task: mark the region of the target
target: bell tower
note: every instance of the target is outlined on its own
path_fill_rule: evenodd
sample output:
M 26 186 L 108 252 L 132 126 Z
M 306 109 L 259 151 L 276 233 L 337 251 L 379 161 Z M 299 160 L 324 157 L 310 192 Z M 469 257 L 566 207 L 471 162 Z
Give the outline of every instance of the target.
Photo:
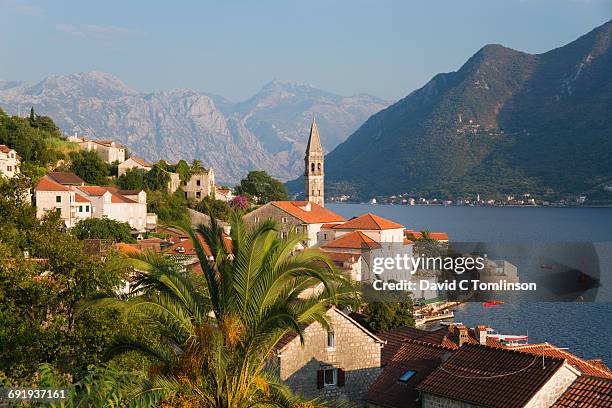
M 308 202 L 313 202 L 324 207 L 324 152 L 321 143 L 316 122 L 313 118 L 305 156 L 305 194 Z

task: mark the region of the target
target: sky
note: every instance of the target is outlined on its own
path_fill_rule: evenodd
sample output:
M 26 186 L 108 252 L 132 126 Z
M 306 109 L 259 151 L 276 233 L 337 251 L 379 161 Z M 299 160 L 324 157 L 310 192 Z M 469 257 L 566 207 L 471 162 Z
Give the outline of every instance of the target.
M 0 0 L 0 80 L 39 80 L 49 75 L 97 70 L 111 73 L 139 91 L 148 92 L 184 87 L 224 96 L 236 102 L 251 96 L 272 79 L 292 80 L 344 95 L 368 93 L 390 100 L 396 100 L 421 87 L 437 73 L 457 70 L 466 60 L 485 44 L 496 43 L 531 53 L 541 53 L 568 43 L 612 18 L 612 0 L 337 0 L 293 1 L 289 0 L 143 1 L 42 1 Z

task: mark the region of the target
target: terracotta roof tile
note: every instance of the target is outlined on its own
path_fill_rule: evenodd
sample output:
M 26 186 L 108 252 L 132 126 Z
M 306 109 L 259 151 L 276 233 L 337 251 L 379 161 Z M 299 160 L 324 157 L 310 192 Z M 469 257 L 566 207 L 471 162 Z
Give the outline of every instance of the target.
M 563 359 L 551 357 L 544 357 L 544 365 L 538 356 L 502 348 L 495 348 L 478 345 L 465 344 L 431 374 L 417 387 L 419 391 L 477 405 L 505 408 L 509 406 L 524 406 L 561 367 L 564 363 Z
M 279 208 L 303 222 L 309 224 L 326 223 L 341 222 L 345 221 L 345 218 L 315 203 L 300 201 L 274 201 L 269 203 Z M 310 205 L 310 211 L 305 210 Z
M 145 167 L 151 167 L 153 166 L 145 161 L 145 160 L 135 157 L 134 158 L 133 156 L 129 158 L 131 159 L 138 164 Z
M 102 187 L 98 186 L 80 186 L 79 189 L 80 190 L 91 196 L 101 196 L 105 194 L 108 190 Z
M 608 408 L 612 406 L 612 380 L 582 375 L 576 380 L 553 405 L 554 408 Z
M 0 145 L 0 152 L 6 153 L 10 153 L 9 152 L 14 149 L 12 149 L 5 145 L 1 144 Z
M 422 405 L 418 402 L 419 394 L 416 388 L 424 379 L 452 354 L 454 350 L 437 345 L 427 343 L 416 340 L 406 340 L 387 363 L 383 370 L 368 391 L 365 400 L 369 402 L 387 407 L 407 408 L 412 407 L 419 407 Z M 406 381 L 400 381 L 400 377 L 409 371 L 414 371 L 414 375 Z
M 75 202 L 88 203 L 92 202 L 88 199 L 79 194 L 75 194 Z
M 71 172 L 48 172 L 47 176 L 59 183 L 65 185 L 83 185 L 84 181 L 79 177 L 75 174 Z
M 36 186 L 35 191 L 69 191 L 69 189 L 61 184 L 51 179 L 44 175 L 39 181 Z
M 340 229 L 372 230 L 379 230 L 404 228 L 404 226 L 371 213 L 368 213 L 360 216 L 355 217 L 344 223 L 336 226 L 333 228 Z
M 336 239 L 321 246 L 323 248 L 334 248 L 357 249 L 374 249 L 381 248 L 381 245 L 371 238 L 360 231 L 355 231 L 344 235 Z
M 612 372 L 603 362 L 600 364 L 594 364 L 575 355 L 566 350 L 557 347 L 548 343 L 540 343 L 538 344 L 529 344 L 510 347 L 511 349 L 538 355 L 542 355 L 566 359 L 569 364 L 573 366 L 586 375 L 612 379 Z

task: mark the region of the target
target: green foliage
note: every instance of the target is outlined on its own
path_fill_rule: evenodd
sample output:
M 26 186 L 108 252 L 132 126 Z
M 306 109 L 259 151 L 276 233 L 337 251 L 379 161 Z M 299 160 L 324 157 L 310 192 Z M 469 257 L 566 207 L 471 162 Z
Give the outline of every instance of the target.
M 93 311 L 76 316 L 74 312 L 75 304 L 81 299 L 104 293 L 110 293 L 120 285 L 126 270 L 119 258 L 111 253 L 105 260 L 94 258 L 84 253 L 81 242 L 66 231 L 63 224 L 56 214 L 51 214 L 42 220 L 36 220 L 34 209 L 22 200 L 27 184 L 19 185 L 24 181 L 18 178 L 0 181 L 0 295 L 0 369 L 12 382 L 17 384 L 29 381 L 36 372 L 41 362 L 48 362 L 77 378 L 84 374 L 88 365 L 99 363 L 110 341 L 108 336 L 119 333 L 120 328 L 114 311 Z
M 132 168 L 126 170 L 124 174 L 117 178 L 116 183 L 118 187 L 124 190 L 143 190 L 145 187 L 145 178 L 144 180 L 145 171 L 141 169 L 136 168 Z
M 188 222 L 187 203 L 183 190 L 179 188 L 177 191 L 170 195 L 165 192 L 157 191 L 148 191 L 147 198 L 148 210 L 157 214 L 159 220 L 171 224 L 183 223 Z
M 210 227 L 201 226 L 190 234 L 203 268 L 206 284 L 206 296 L 197 290 L 189 278 L 179 272 L 180 266 L 154 253 L 132 256 L 133 264 L 142 272 L 134 282 L 133 289 L 142 294 L 126 301 L 114 297 L 94 299 L 83 304 L 82 312 L 94 309 L 119 311 L 126 323 L 163 339 L 155 345 L 130 338 L 119 338 L 109 354 L 119 355 L 127 351 L 136 351 L 156 361 L 156 370 L 149 373 L 139 386 L 128 387 L 123 402 L 175 406 L 180 405 L 232 408 L 247 406 L 317 407 L 331 406 L 316 400 L 308 404 L 296 397 L 267 370 L 268 358 L 276 343 L 288 332 L 294 331 L 303 339 L 303 326 L 316 321 L 328 328 L 327 305 L 339 299 L 337 289 L 345 279 L 334 270 L 330 261 L 317 251 L 304 251 L 293 255 L 293 248 L 305 238 L 297 234 L 281 241 L 274 223 L 265 223 L 248 232 L 238 216 L 232 215 L 232 249 L 223 243 L 221 228 L 213 221 Z M 324 287 L 318 295 L 307 297 L 299 296 L 320 284 Z M 212 261 L 208 258 L 198 236 L 204 240 L 216 258 Z
M 135 239 L 131 236 L 130 231 L 131 229 L 128 223 L 120 222 L 106 218 L 90 218 L 79 221 L 71 230 L 71 233 L 79 239 L 81 240 L 88 239 L 105 239 L 117 242 L 134 243 Z
M 240 184 L 235 189 L 237 194 L 252 196 L 257 196 L 260 203 L 266 203 L 270 201 L 287 200 L 288 197 L 286 188 L 281 182 L 271 177 L 264 171 L 250 171 L 246 178 L 241 180 Z
M 16 116 L 10 117 L 0 108 L 0 144 L 4 144 L 16 150 L 18 154 L 22 157 L 22 161 L 35 162 L 36 164 L 45 166 L 65 157 L 65 154 L 60 150 L 55 148 L 50 144 L 54 141 L 60 140 L 61 134 L 51 119 L 47 117 L 43 116 L 34 115 L 34 119 L 17 117 Z
M 164 191 L 168 188 L 168 184 L 170 181 L 170 176 L 168 172 L 156 164 L 149 171 L 144 174 L 144 182 L 147 189 L 157 191 Z
M 190 179 L 192 175 L 191 167 L 189 165 L 185 160 L 180 160 L 176 165 L 174 171 L 179 174 L 179 176 L 181 183 L 188 182 Z
M 196 206 L 196 210 L 198 211 L 212 216 L 219 220 L 225 221 L 229 221 L 231 211 L 231 207 L 226 202 L 207 196 L 199 202 Z
M 81 150 L 77 152 L 71 152 L 70 156 L 72 163 L 69 169 L 89 184 L 100 185 L 104 185 L 108 183 L 109 165 L 102 160 L 95 151 Z
M 398 327 L 405 326 L 414 327 L 415 323 L 413 313 L 412 302 L 388 302 L 369 302 L 364 309 L 364 313 L 366 316 L 365 320 L 368 326 L 376 333 L 384 332 Z

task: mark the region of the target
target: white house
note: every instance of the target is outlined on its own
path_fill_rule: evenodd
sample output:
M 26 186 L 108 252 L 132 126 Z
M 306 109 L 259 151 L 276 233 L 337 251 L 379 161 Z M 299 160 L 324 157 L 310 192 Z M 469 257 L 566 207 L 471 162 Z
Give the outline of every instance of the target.
M 35 188 L 35 196 L 36 212 L 37 218 L 42 218 L 44 214 L 50 211 L 55 211 L 59 213 L 67 228 L 71 228 L 78 222 L 83 219 L 91 218 L 93 209 L 91 201 L 83 195 L 73 189 L 73 187 L 63 185 L 53 179 L 45 174 L 37 184 Z
M 130 191 L 118 190 L 111 187 L 89 186 L 80 186 L 75 188 L 92 202 L 94 210 L 92 216 L 95 218 L 108 218 L 116 221 L 128 223 L 135 232 L 141 233 L 146 232 L 148 215 L 147 213 L 146 194 L 144 191 Z
M 11 178 L 16 175 L 19 171 L 20 167 L 20 158 L 16 151 L 12 149 L 5 145 L 0 145 L 0 174 L 7 178 Z

